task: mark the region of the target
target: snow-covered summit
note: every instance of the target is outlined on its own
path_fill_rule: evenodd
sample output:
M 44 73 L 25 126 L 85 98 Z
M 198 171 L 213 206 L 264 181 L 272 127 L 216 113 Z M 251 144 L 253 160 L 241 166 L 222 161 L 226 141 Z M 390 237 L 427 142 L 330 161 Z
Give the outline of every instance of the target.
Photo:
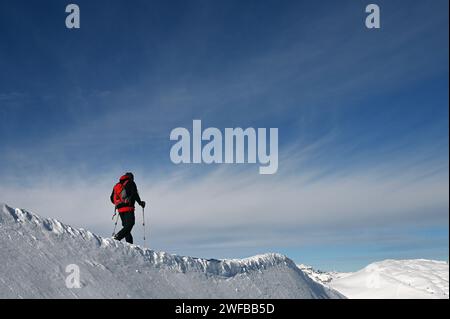
M 358 271 L 334 280 L 329 285 L 350 298 L 412 298 L 416 299 L 429 298 L 449 299 L 449 267 L 448 262 L 423 259 L 399 260 L 394 260 L 391 259 L 373 263 Z
M 397 260 L 390 259 L 372 263 L 360 270 L 352 273 L 329 272 L 316 270 L 310 266 L 304 265 L 298 265 L 299 268 L 313 280 L 327 287 L 331 287 L 344 295 L 348 298 L 392 299 L 393 298 L 433 298 L 449 299 L 449 262 L 423 259 Z
M 4 261 L 0 270 L 0 298 L 113 298 L 117 297 L 134 298 L 333 298 L 343 297 L 333 290 L 316 283 L 297 268 L 293 261 L 283 255 L 271 253 L 243 259 L 222 260 L 188 257 L 159 252 L 101 237 L 83 229 L 77 229 L 53 219 L 43 218 L 25 210 L 13 208 L 0 204 L 0 258 Z M 80 270 L 81 288 L 66 288 L 67 265 L 77 265 Z

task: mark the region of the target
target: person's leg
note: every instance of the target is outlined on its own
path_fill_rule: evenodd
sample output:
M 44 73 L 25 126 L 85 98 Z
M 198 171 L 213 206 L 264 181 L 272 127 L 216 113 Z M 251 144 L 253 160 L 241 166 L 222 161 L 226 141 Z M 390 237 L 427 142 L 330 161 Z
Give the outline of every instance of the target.
M 124 216 L 125 213 L 119 213 L 120 218 L 122 223 L 123 228 L 114 236 L 116 240 L 122 240 L 125 236 L 125 232 L 126 218 Z
M 134 212 L 130 212 L 128 217 L 128 221 L 127 224 L 129 231 L 126 235 L 125 238 L 126 242 L 133 244 L 133 238 L 131 232 L 132 229 L 135 223 L 135 217 Z
M 130 233 L 134 225 L 135 221 L 134 212 L 126 212 L 124 213 L 120 213 L 120 217 L 122 221 L 122 224 L 123 228 L 116 234 L 115 238 L 120 241 L 125 237 L 127 242 L 132 243 L 133 238 L 132 237 Z

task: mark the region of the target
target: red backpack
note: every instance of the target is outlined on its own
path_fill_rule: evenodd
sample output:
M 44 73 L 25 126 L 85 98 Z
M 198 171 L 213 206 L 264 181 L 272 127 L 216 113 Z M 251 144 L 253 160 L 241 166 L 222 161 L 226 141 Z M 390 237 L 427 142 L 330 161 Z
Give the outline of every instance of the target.
M 129 182 L 128 178 L 127 180 L 119 182 L 114 186 L 113 191 L 113 200 L 114 204 L 118 210 L 119 212 L 128 211 L 131 206 L 131 199 L 129 194 L 127 194 L 125 186 Z

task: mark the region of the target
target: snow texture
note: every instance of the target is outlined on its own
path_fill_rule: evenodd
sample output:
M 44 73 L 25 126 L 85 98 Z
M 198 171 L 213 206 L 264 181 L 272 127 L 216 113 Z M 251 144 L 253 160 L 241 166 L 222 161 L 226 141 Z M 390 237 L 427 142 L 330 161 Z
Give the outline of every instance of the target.
M 449 299 L 449 266 L 447 262 L 421 259 L 415 260 L 386 260 L 373 263 L 359 271 L 331 281 L 330 287 L 334 288 L 349 298 L 360 298 L 364 299 L 368 298 L 401 299 Z
M 211 260 L 173 255 L 156 251 L 98 236 L 84 229 L 76 229 L 53 219 L 46 219 L 24 210 L 11 208 L 0 203 L 0 256 L 2 263 L 0 270 L 0 298 L 344 298 L 341 294 L 312 280 L 305 274 L 288 258 L 279 254 L 265 254 L 239 260 Z M 80 288 L 67 288 L 66 281 L 71 272 L 66 272 L 67 266 L 74 264 L 80 268 Z
M 447 262 L 422 259 L 415 259 L 413 260 L 386 260 L 373 263 L 359 271 L 352 273 L 326 272 L 312 269 L 314 268 L 304 265 L 297 265 L 300 269 L 316 282 L 328 287 L 334 288 L 348 298 L 357 299 L 449 299 L 449 266 Z

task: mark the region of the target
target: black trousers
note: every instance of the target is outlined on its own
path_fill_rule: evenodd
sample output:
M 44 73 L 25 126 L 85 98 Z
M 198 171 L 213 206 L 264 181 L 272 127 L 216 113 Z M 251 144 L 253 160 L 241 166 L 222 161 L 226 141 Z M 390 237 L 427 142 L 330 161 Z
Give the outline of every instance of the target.
M 124 238 L 125 238 L 126 242 L 133 244 L 133 238 L 131 234 L 131 231 L 135 223 L 135 216 L 134 212 L 125 212 L 123 213 L 119 213 L 119 215 L 121 219 L 123 228 L 116 234 L 115 238 L 120 241 Z

